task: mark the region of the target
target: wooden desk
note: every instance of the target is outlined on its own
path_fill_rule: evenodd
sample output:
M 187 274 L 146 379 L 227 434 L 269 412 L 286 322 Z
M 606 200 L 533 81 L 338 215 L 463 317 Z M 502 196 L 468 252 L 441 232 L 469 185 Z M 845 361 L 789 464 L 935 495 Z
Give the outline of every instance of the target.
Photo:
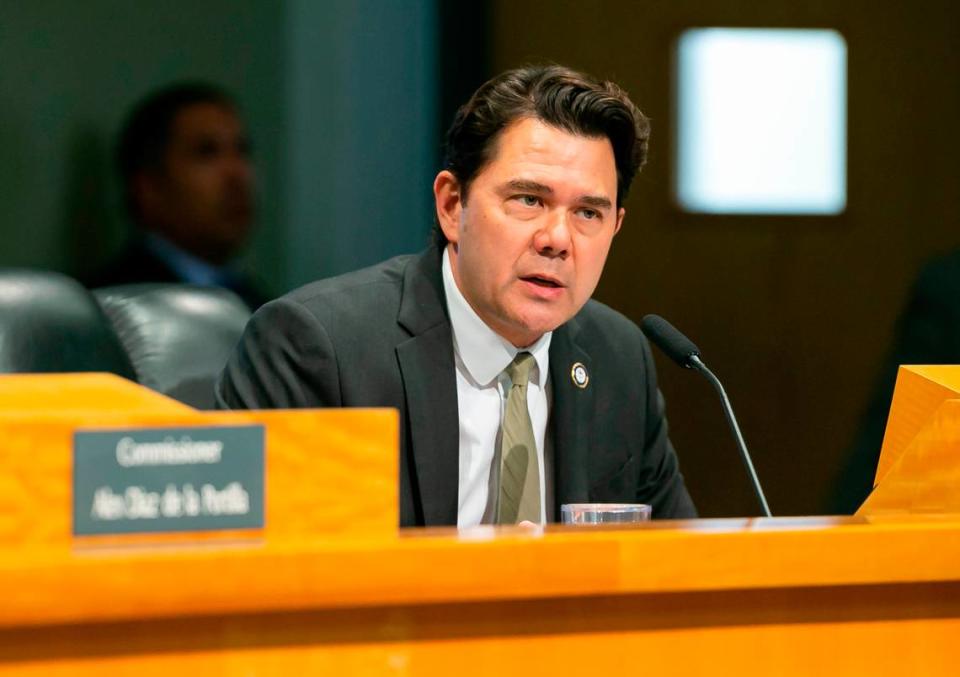
M 336 538 L 304 544 L 275 542 L 70 551 L 64 548 L 0 550 L 0 675 L 185 675 L 520 674 L 573 674 L 954 675 L 960 665 L 960 515 L 890 518 L 714 520 L 653 524 L 629 530 L 549 528 L 543 533 L 514 528 L 457 533 L 452 530 L 413 531 L 396 537 Z

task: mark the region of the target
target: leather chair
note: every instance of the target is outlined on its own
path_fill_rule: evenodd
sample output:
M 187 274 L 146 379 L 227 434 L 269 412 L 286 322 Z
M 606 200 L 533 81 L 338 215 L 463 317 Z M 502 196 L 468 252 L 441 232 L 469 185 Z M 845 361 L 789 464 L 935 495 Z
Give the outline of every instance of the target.
M 51 271 L 19 269 L 0 269 L 0 373 L 55 373 L 93 371 L 113 373 L 134 380 L 135 373 L 131 362 L 100 307 L 90 292 L 70 277 Z
M 134 284 L 96 289 L 94 293 L 131 361 L 139 383 L 198 409 L 212 409 L 214 405 L 214 383 L 239 339 L 251 313 L 241 299 L 231 291 L 221 288 L 174 284 Z

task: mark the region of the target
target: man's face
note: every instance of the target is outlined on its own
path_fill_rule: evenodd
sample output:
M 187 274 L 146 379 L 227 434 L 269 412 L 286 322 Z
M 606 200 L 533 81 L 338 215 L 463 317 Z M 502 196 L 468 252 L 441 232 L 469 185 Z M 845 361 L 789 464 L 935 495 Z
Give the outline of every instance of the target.
M 598 283 L 613 237 L 622 223 L 624 209 L 616 209 L 617 179 L 613 149 L 608 139 L 577 136 L 529 118 L 512 123 L 499 135 L 492 159 L 475 175 L 465 202 L 457 179 L 448 171 L 440 172 L 434 184 L 439 222 L 448 240 L 453 277 L 470 306 L 489 327 L 516 346 L 525 348 L 575 315 L 589 299 Z
M 253 215 L 253 170 L 249 155 L 248 143 L 242 123 L 230 108 L 214 103 L 199 103 L 184 107 L 174 116 L 161 169 L 143 173 L 137 180 L 138 200 L 144 225 L 157 231 L 181 247 L 214 263 L 221 263 L 237 252 L 249 234 Z

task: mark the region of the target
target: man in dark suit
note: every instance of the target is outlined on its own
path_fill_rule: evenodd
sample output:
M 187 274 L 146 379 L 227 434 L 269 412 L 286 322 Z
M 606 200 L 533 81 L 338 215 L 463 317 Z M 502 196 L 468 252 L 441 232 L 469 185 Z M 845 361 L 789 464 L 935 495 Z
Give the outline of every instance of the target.
M 369 269 L 308 285 L 259 309 L 216 387 L 219 405 L 232 408 L 356 406 L 397 408 L 401 419 L 400 500 L 401 526 L 555 521 L 561 504 L 580 502 L 646 502 L 660 518 L 696 516 L 671 445 L 648 343 L 631 320 L 590 299 L 624 215 L 622 204 L 631 180 L 645 158 L 649 123 L 618 86 L 557 66 L 511 70 L 483 85 L 459 111 L 447 136 L 447 167 L 436 176 L 434 187 L 438 226 L 434 245 L 420 255 L 399 257 Z
M 253 194 L 254 175 L 246 133 L 234 102 L 224 91 L 205 83 L 180 83 L 158 91 L 136 106 L 121 132 L 118 150 L 118 165 L 124 185 L 126 204 L 135 232 L 120 254 L 85 280 L 88 287 L 99 287 L 142 282 L 185 282 L 207 286 L 222 286 L 235 291 L 253 310 L 266 300 L 254 283 L 227 265 L 245 243 L 252 226 L 254 205 Z

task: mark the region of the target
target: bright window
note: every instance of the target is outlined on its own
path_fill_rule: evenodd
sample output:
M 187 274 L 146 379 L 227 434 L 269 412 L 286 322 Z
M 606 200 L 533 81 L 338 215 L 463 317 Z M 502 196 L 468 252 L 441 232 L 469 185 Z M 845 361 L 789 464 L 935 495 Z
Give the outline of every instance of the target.
M 831 30 L 732 29 L 712 28 L 685 31 L 678 42 L 676 196 L 682 208 L 691 212 L 722 213 L 833 214 L 843 212 L 846 202 L 846 43 L 840 34 Z

